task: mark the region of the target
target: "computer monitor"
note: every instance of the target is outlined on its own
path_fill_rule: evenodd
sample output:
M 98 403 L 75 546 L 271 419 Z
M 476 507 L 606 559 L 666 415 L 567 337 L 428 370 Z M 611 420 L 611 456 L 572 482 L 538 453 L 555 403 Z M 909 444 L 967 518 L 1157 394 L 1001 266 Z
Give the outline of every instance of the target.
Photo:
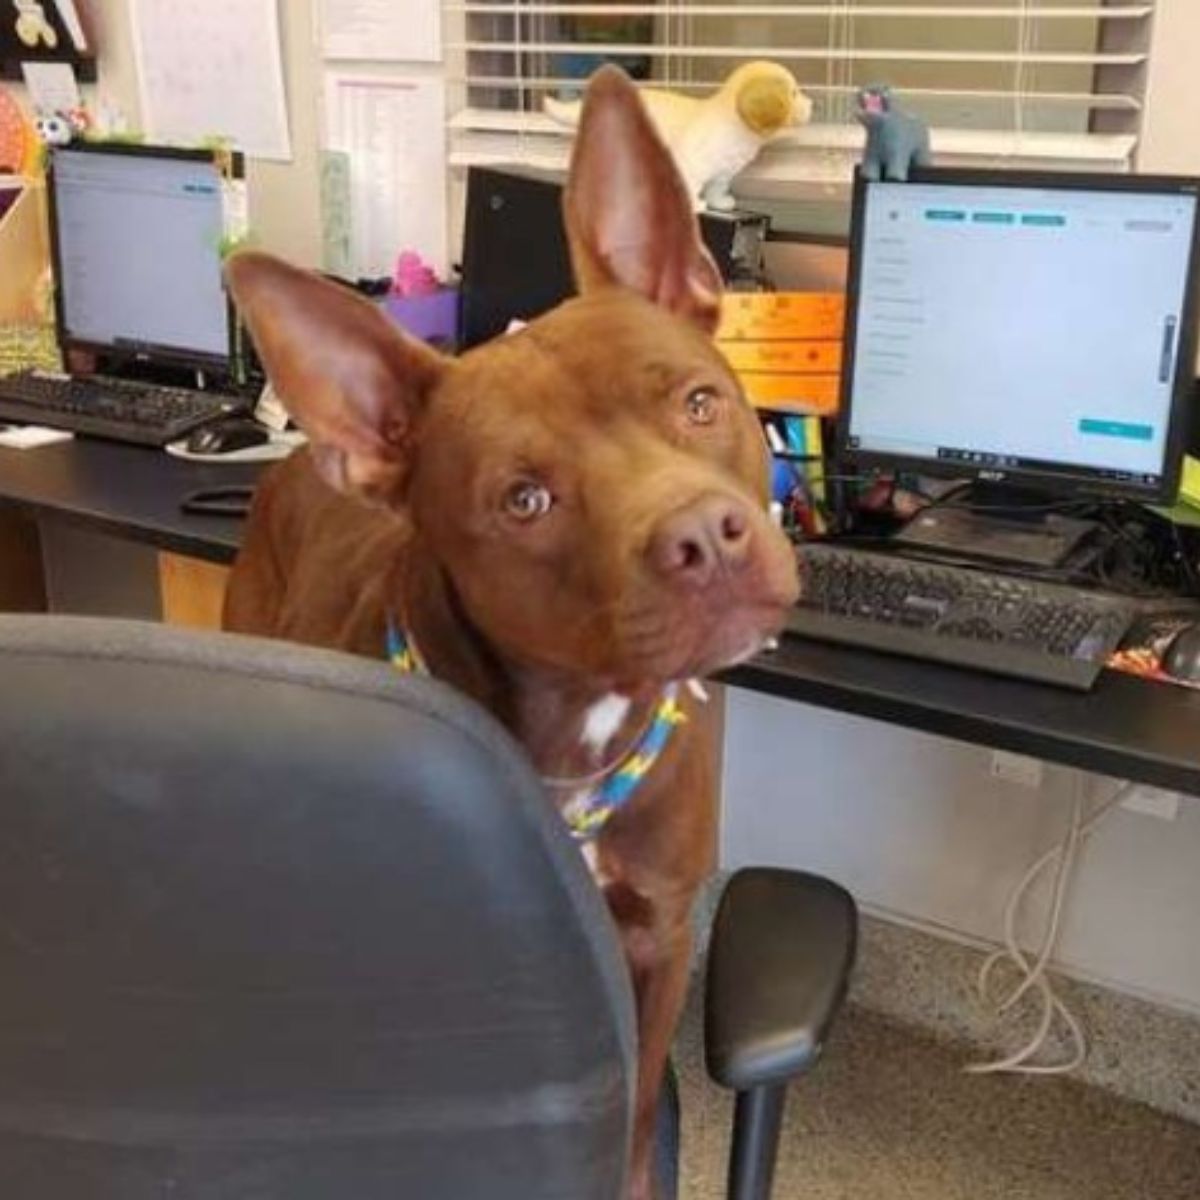
M 561 184 L 551 179 L 488 168 L 472 167 L 468 173 L 462 268 L 460 326 L 462 347 L 471 348 L 505 332 L 513 320 L 528 321 L 552 308 L 575 293 L 570 258 L 563 220 Z M 732 214 L 701 213 L 699 221 L 701 235 L 725 281 L 730 282 L 757 273 L 769 222 L 764 215 L 740 212 Z
M 839 455 L 850 468 L 908 469 L 936 476 L 963 477 L 1043 491 L 1109 495 L 1151 502 L 1172 502 L 1178 489 L 1196 350 L 1196 281 L 1200 179 L 927 169 L 905 183 L 855 181 Z
M 59 343 L 63 350 L 87 350 L 111 363 L 136 362 L 229 373 L 232 352 L 232 310 L 222 282 L 221 244 L 224 228 L 223 173 L 212 151 L 100 143 L 82 143 L 56 149 L 51 153 L 48 190 Z M 233 156 L 233 174 L 241 174 L 241 156 Z
M 463 251 L 460 321 L 461 342 L 467 349 L 503 334 L 513 320 L 528 321 L 552 308 L 574 293 L 571 268 L 562 214 L 561 188 L 552 181 L 486 168 L 471 168 L 468 175 Z

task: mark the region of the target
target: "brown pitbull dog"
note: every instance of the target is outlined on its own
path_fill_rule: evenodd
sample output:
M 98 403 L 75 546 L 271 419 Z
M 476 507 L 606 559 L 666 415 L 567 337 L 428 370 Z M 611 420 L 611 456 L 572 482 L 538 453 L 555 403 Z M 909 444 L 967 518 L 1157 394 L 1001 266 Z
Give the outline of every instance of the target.
M 657 1098 L 689 975 L 691 903 L 713 864 L 716 821 L 716 727 L 701 690 L 677 685 L 747 658 L 778 630 L 799 589 L 793 553 L 767 515 L 768 457 L 757 419 L 710 337 L 718 320 L 720 277 L 701 243 L 689 196 L 627 78 L 605 67 L 589 86 L 563 203 L 579 295 L 517 332 L 451 360 L 405 336 L 371 304 L 346 290 L 259 253 L 240 253 L 229 262 L 228 281 L 275 388 L 311 443 L 263 478 L 227 596 L 226 627 L 383 658 L 389 624 L 401 629 L 426 669 L 489 708 L 527 749 L 559 810 L 591 815 L 572 824 L 617 923 L 631 972 L 640 1026 L 639 1080 L 629 1197 L 652 1197 L 652 1141 Z M 630 794 L 591 810 L 585 801 L 628 765 L 664 710 L 664 695 L 678 699 L 668 738 Z

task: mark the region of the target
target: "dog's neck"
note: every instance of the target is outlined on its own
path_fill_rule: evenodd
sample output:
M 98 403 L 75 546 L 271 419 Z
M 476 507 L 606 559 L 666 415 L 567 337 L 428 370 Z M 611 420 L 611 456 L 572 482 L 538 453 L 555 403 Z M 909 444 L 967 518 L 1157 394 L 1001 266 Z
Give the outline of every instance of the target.
M 446 572 L 425 552 L 406 554 L 404 569 L 388 591 L 399 598 L 391 615 L 411 638 L 431 674 L 470 696 L 492 712 L 524 747 L 542 778 L 567 781 L 584 778 L 604 769 L 621 757 L 648 723 L 663 692 L 656 683 L 614 685 L 610 682 L 515 661 L 488 642 L 468 616 Z
M 564 787 L 572 780 L 582 780 L 616 763 L 624 756 L 650 720 L 662 694 L 660 687 L 650 684 L 617 690 L 602 683 L 527 666 L 512 666 L 510 672 L 517 716 L 512 731 L 526 748 L 544 778 L 561 781 Z

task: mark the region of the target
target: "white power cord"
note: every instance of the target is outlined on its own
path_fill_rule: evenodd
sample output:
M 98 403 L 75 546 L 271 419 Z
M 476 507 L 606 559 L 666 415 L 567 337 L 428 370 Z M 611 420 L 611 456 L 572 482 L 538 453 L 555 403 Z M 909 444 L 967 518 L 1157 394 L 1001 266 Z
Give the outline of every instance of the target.
M 1083 774 L 1074 772 L 1071 814 L 1068 829 L 1061 842 L 1037 858 L 1011 893 L 1004 912 L 1004 946 L 983 960 L 976 979 L 977 996 L 999 1018 L 1010 1011 L 1032 989 L 1040 998 L 1042 1011 L 1035 1033 L 1022 1048 L 998 1060 L 967 1065 L 963 1070 L 973 1074 L 1014 1073 L 1045 1075 L 1062 1074 L 1075 1070 L 1086 1058 L 1087 1045 L 1081 1024 L 1055 990 L 1047 974 L 1047 966 L 1058 941 L 1065 902 L 1071 884 L 1080 846 L 1121 799 L 1128 785 L 1119 789 L 1084 821 L 1083 817 Z M 1017 942 L 1017 922 L 1025 896 L 1042 872 L 1057 861 L 1052 894 L 1041 946 L 1032 960 Z M 1063 1022 L 1074 1049 L 1069 1057 L 1056 1063 L 1034 1063 L 1029 1061 L 1044 1047 L 1057 1016 Z M 1002 962 L 1010 963 L 1020 977 L 1015 987 L 999 1000 L 992 997 L 991 984 L 995 968 Z

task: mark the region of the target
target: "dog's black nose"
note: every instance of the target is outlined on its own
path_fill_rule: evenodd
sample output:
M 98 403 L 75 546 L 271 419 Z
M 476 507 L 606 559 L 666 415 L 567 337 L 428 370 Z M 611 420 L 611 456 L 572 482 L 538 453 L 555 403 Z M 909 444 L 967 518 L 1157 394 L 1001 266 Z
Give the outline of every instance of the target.
M 722 573 L 737 569 L 746 562 L 750 541 L 750 518 L 744 503 L 736 498 L 710 495 L 701 498 L 673 512 L 660 523 L 649 542 L 649 559 L 654 569 L 672 583 L 693 589 L 704 588 Z

